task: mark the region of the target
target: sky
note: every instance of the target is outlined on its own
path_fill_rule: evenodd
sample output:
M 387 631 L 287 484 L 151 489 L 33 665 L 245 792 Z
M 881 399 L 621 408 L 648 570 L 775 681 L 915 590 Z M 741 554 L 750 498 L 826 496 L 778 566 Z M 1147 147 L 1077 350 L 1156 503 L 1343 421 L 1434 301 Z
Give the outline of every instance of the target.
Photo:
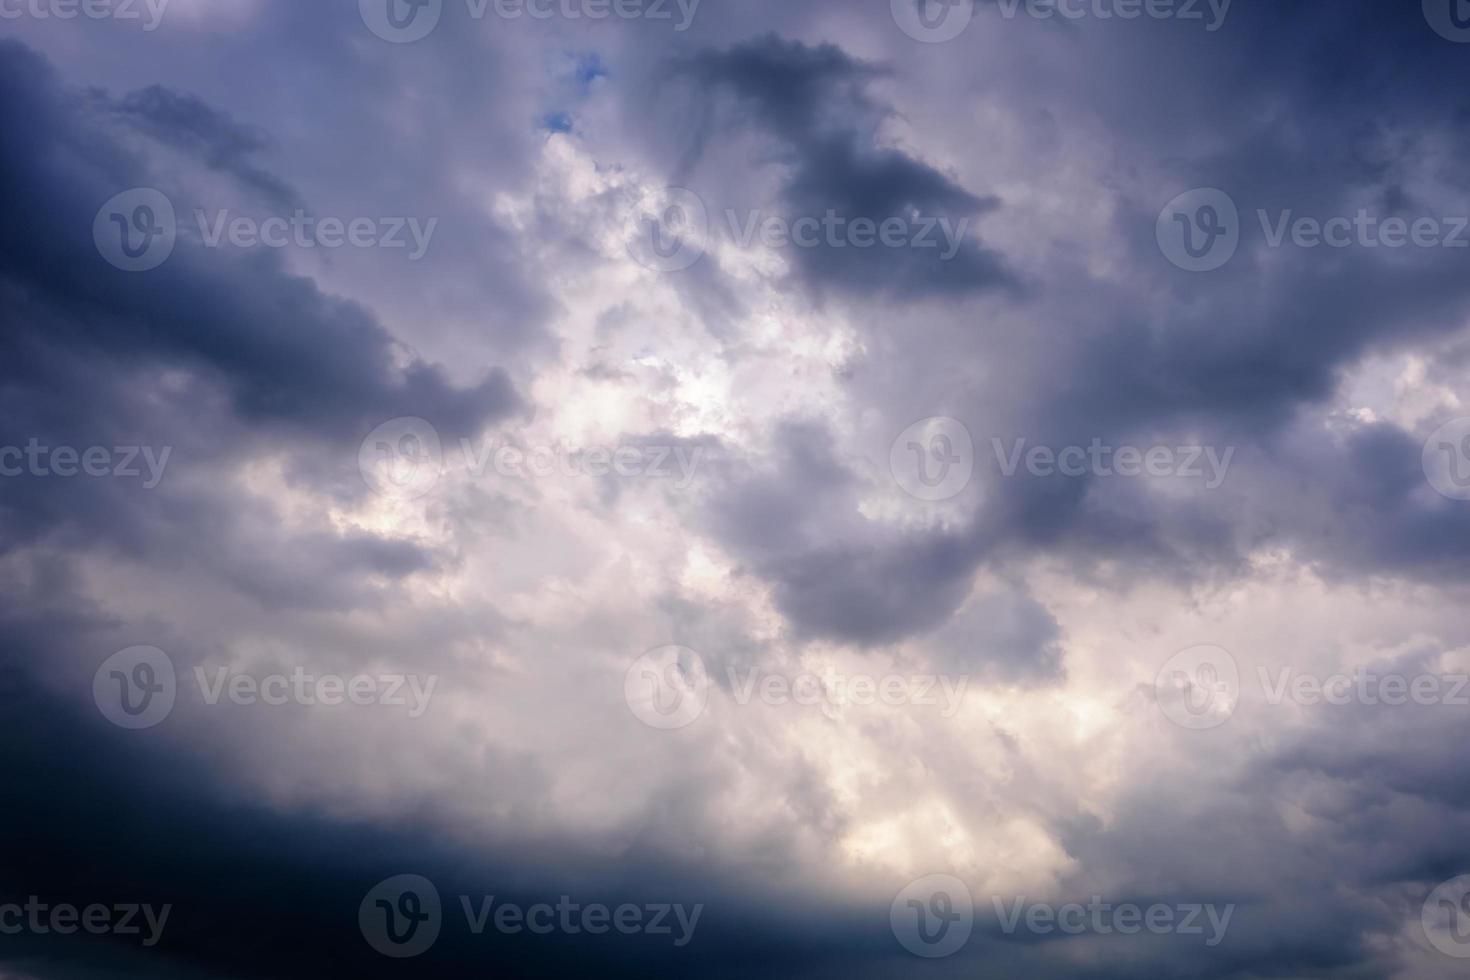
M 0 977 L 18 979 L 319 977 L 1060 978 L 1448 980 L 1470 954 L 1470 318 L 1470 4 L 1463 0 L 282 0 L 0 0 L 0 698 Z

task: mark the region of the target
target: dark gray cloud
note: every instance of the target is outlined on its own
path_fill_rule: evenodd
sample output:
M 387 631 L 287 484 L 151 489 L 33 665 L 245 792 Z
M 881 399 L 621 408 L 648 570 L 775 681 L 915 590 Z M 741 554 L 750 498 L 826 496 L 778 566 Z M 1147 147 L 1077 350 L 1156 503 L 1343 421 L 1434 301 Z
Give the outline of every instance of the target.
M 270 148 L 269 136 L 257 127 L 243 126 L 226 115 L 217 112 L 197 98 L 156 85 L 130 94 L 105 108 L 133 122 L 155 139 L 196 155 L 209 167 L 232 175 L 267 198 L 276 206 L 289 209 L 301 206 L 299 195 L 285 181 L 252 163 L 249 158 Z
M 811 46 L 769 35 L 717 51 L 704 51 L 680 67 L 699 85 L 707 102 L 696 132 L 699 141 L 684 167 L 691 170 L 708 147 L 710 132 L 727 127 L 729 119 L 756 127 L 776 143 L 768 162 L 787 171 L 781 200 L 790 221 L 836 214 L 850 220 L 865 218 L 879 224 L 888 219 L 917 217 L 969 222 L 1001 204 L 995 197 L 978 197 L 926 163 L 880 142 L 878 130 L 889 113 L 867 95 L 868 84 L 885 74 L 882 69 L 856 60 L 834 45 Z M 818 291 L 834 290 L 847 295 L 881 291 L 907 300 L 937 294 L 962 294 L 1015 285 L 1001 257 L 978 243 L 978 227 L 949 256 L 946 249 L 861 249 L 824 242 L 818 247 L 794 250 L 802 279 Z
M 396 416 L 427 415 L 449 435 L 469 435 L 522 406 L 507 373 L 488 366 L 472 387 L 455 386 L 443 368 L 408 353 L 365 309 L 289 272 L 277 256 L 221 256 L 183 238 L 165 266 L 135 275 L 107 266 L 91 238 L 92 218 L 105 200 L 122 190 L 154 182 L 144 153 L 128 148 L 114 130 L 94 124 L 89 99 L 66 89 L 45 59 L 10 40 L 0 44 L 0 72 L 7 114 L 38 121 L 23 134 L 11 129 L 0 143 L 0 174 L 15 193 L 15 207 L 0 236 L 0 304 L 17 328 L 2 339 L 6 446 L 139 447 L 170 455 L 158 488 L 145 488 L 146 475 L 131 483 L 13 478 L 1 506 L 10 517 L 2 534 L 10 545 L 37 540 L 53 530 L 101 537 L 136 552 L 188 554 L 201 528 L 249 525 L 253 514 L 274 515 L 273 505 L 234 492 L 231 465 L 252 452 L 270 450 L 303 456 L 300 473 L 322 470 L 319 460 L 330 456 L 335 470 L 356 470 L 356 446 L 374 425 Z M 195 100 L 154 88 L 119 103 L 151 135 L 260 189 L 272 186 L 268 175 L 241 168 L 256 140 Z M 327 557 L 397 577 L 428 565 L 409 545 L 318 532 L 297 544 L 313 566 Z M 303 597 L 324 586 L 323 571 L 227 548 L 214 557 L 234 566 L 243 587 Z M 277 519 L 270 515 L 255 530 L 269 534 Z

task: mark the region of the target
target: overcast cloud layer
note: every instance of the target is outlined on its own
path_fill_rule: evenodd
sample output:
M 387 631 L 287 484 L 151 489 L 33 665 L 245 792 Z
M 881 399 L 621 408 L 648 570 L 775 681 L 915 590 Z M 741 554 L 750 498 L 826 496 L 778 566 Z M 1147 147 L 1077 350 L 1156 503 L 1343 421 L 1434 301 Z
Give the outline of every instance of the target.
M 1403 0 L 0 0 L 0 718 L 0 978 L 563 977 L 1451 978 L 1470 966 L 1470 268 L 1470 2 Z

